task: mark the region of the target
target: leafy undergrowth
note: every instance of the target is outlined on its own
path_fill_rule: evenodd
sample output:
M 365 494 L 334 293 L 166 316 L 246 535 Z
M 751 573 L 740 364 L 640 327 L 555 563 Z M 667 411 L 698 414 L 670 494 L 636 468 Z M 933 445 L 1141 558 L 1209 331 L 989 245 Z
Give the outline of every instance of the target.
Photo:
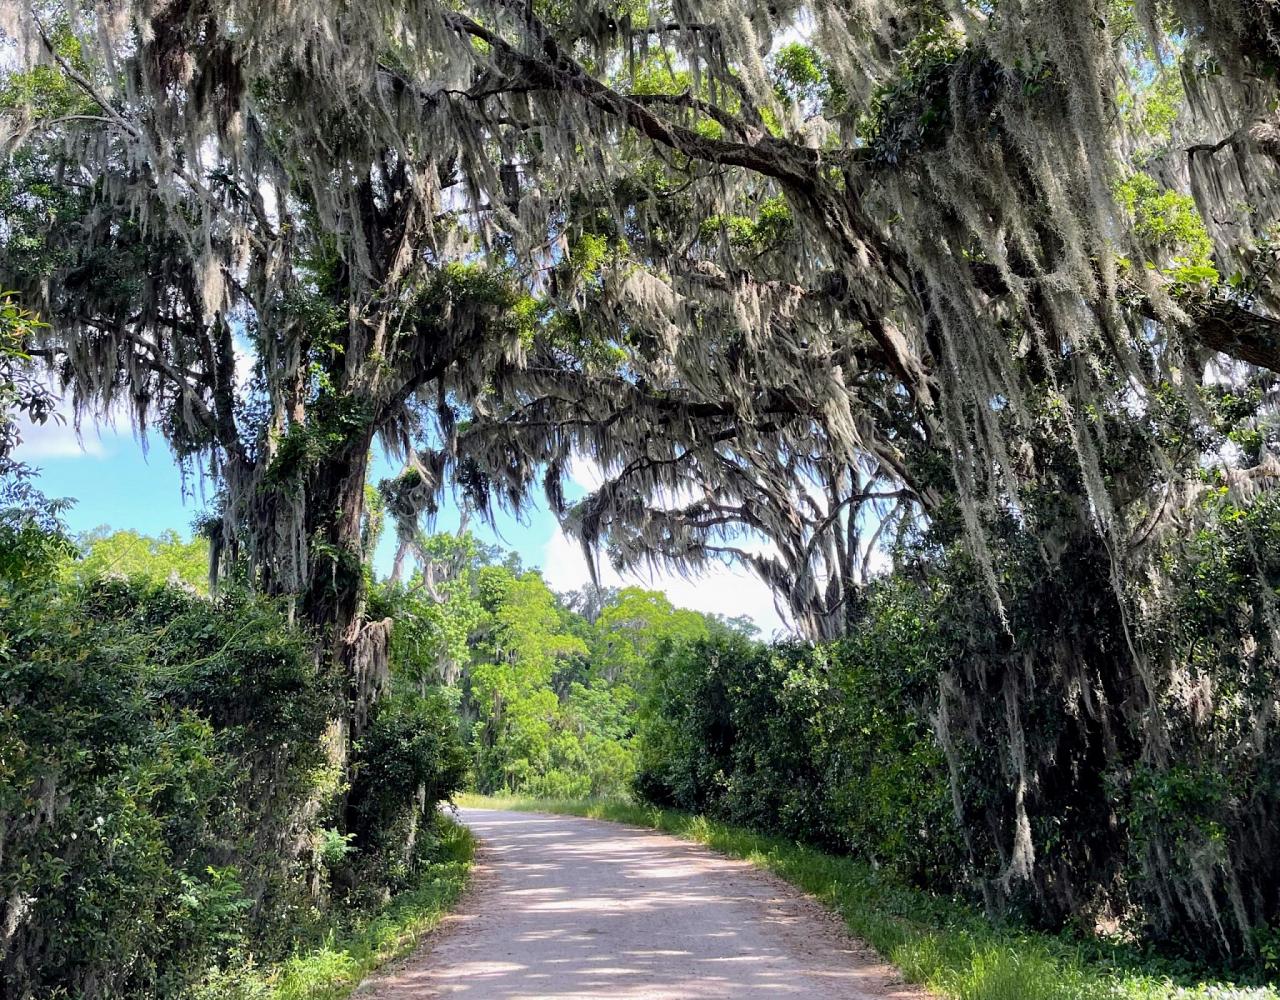
M 744 859 L 778 875 L 841 914 L 851 932 L 899 967 L 910 982 L 924 984 L 940 996 L 957 1000 L 1280 1000 L 1280 991 L 1271 986 L 1246 987 L 1198 980 L 1185 968 L 1120 947 L 1068 940 L 1012 927 L 992 926 L 979 912 L 951 898 L 933 895 L 886 879 L 856 859 L 829 855 L 816 849 L 684 813 L 618 801 L 558 800 L 465 795 L 456 797 L 459 805 L 557 813 L 607 820 L 656 829 L 697 842 L 727 856 Z
M 471 833 L 461 825 L 448 820 L 441 824 L 440 840 L 433 848 L 436 860 L 426 866 L 418 886 L 395 895 L 384 907 L 330 931 L 324 943 L 270 967 L 255 967 L 251 961 L 214 974 L 195 995 L 193 1000 L 341 1000 L 351 995 L 364 979 L 382 965 L 411 953 L 425 935 L 434 929 L 459 898 L 471 870 L 475 844 Z

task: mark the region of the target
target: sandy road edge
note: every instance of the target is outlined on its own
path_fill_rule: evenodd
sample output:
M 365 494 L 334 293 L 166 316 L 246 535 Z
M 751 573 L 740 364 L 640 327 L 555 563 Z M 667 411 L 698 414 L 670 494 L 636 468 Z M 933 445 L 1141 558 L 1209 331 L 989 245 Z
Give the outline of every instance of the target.
M 470 830 L 474 846 L 470 866 L 462 892 L 436 926 L 422 934 L 417 943 L 405 954 L 382 964 L 367 975 L 352 990 L 349 997 L 361 997 L 371 995 L 382 983 L 427 960 L 435 949 L 445 940 L 459 933 L 469 921 L 479 917 L 484 896 L 492 894 L 498 880 L 489 859 L 494 851 L 477 835 Z M 441 810 L 452 822 L 465 826 L 454 806 Z

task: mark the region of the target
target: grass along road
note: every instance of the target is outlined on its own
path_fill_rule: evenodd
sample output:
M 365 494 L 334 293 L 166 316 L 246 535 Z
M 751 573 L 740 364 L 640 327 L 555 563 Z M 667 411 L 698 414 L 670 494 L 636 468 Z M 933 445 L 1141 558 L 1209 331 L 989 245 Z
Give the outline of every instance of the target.
M 303 949 L 284 962 L 259 968 L 250 961 L 215 975 L 198 990 L 191 1000 L 343 1000 L 353 994 L 366 978 L 380 968 L 414 951 L 457 903 L 470 876 L 476 844 L 469 830 L 460 824 L 447 823 L 438 846 L 439 860 L 427 866 L 417 886 L 398 894 L 376 912 L 360 916 L 346 926 L 332 928 L 323 944 Z

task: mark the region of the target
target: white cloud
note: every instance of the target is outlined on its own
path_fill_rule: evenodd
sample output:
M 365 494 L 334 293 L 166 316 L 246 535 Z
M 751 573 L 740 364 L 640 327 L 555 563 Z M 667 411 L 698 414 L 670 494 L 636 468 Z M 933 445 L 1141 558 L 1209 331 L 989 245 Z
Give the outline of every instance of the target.
M 109 451 L 96 427 L 83 434 L 78 433 L 70 422 L 62 422 L 52 419 L 43 424 L 32 424 L 24 418 L 18 421 L 22 442 L 15 452 L 15 458 L 22 461 L 32 461 L 46 459 L 81 458 L 86 457 L 100 459 L 109 457 Z
M 118 428 L 130 426 L 130 413 L 127 400 L 119 399 L 109 413 L 95 417 L 86 413 L 79 430 L 74 424 L 71 391 L 62 392 L 53 380 L 52 375 L 46 374 L 46 386 L 57 400 L 53 407 L 53 415 L 43 424 L 33 424 L 25 414 L 16 414 L 16 421 L 21 441 L 13 456 L 20 461 L 87 458 L 104 459 L 112 457 L 124 433 Z
M 604 484 L 605 480 L 604 472 L 598 462 L 575 453 L 570 459 L 565 469 L 565 475 L 568 480 L 584 492 L 592 492 Z
M 639 586 L 665 593 L 674 605 L 706 613 L 719 614 L 731 617 L 746 616 L 755 622 L 765 637 L 787 628 L 774 605 L 772 594 L 768 587 L 748 570 L 740 566 L 715 565 L 688 579 L 674 572 L 637 572 L 621 575 L 604 559 L 600 566 L 600 583 L 606 586 Z M 542 574 L 552 589 L 562 592 L 581 588 L 590 581 L 588 565 L 580 545 L 558 527 L 543 551 Z

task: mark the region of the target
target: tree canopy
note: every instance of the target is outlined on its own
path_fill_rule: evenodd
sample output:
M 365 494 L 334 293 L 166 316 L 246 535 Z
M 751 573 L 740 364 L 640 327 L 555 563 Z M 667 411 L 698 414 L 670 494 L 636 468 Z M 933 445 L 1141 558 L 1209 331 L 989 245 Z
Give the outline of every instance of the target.
M 558 510 L 566 465 L 576 453 L 597 460 L 610 476 L 565 522 L 620 562 L 742 560 L 776 587 L 805 632 L 831 637 L 871 567 L 871 539 L 956 497 L 980 555 L 984 512 L 1021 503 L 1064 442 L 1097 527 L 1121 554 L 1136 515 L 1102 467 L 1107 415 L 1124 416 L 1165 385 L 1191 402 L 1213 356 L 1272 370 L 1278 365 L 1270 303 L 1272 170 L 1264 78 L 1274 60 L 1267 4 L 880 3 L 688 8 L 486 4 L 464 9 L 420 0 L 341 9 L 299 4 L 120 6 L 108 15 L 36 3 L 14 22 L 26 70 L 8 75 L 7 277 L 51 322 L 42 347 L 84 408 L 126 405 L 169 438 L 179 455 L 208 461 L 225 486 L 221 543 L 253 560 L 269 587 L 298 587 L 356 548 L 362 494 L 342 470 L 360 467 L 375 435 L 409 461 L 399 507 L 429 508 L 444 485 L 519 506 L 541 482 Z M 1127 442 L 1158 468 L 1177 463 L 1158 433 Z M 316 620 L 354 615 L 309 588 Z M 763 553 L 740 545 L 751 534 L 770 543 Z
M 109 576 L 147 579 L 153 583 L 180 583 L 199 591 L 206 590 L 209 574 L 209 553 L 207 540 L 201 537 L 188 541 L 183 540 L 176 531 L 168 530 L 153 538 L 134 531 L 113 531 L 102 526 L 76 539 L 82 557 L 69 568 L 78 579 L 86 580 Z

